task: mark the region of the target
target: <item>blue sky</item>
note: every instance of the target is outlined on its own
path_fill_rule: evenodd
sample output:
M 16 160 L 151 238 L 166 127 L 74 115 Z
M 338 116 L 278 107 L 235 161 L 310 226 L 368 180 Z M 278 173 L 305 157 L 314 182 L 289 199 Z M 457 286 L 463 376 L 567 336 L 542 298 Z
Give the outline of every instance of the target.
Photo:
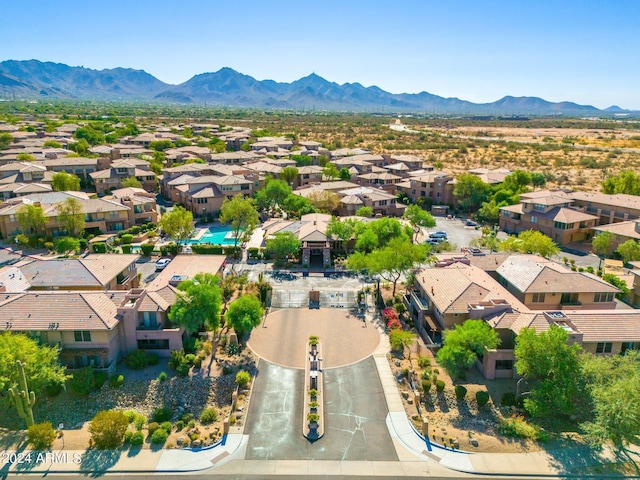
M 640 111 L 640 0 L 514 0 L 510 1 L 352 0 L 249 0 L 245 1 L 191 0 L 181 2 L 162 0 L 97 1 L 81 0 L 0 0 L 0 60 L 33 58 L 98 69 L 119 67 L 142 69 L 168 83 L 182 83 L 198 73 L 211 72 L 227 66 L 260 80 L 267 79 L 290 82 L 313 72 L 337 83 L 358 82 L 366 86 L 374 85 L 394 93 L 427 91 L 434 94 L 479 102 L 492 102 L 506 95 L 538 96 L 550 101 L 567 100 L 604 108 L 614 104 Z

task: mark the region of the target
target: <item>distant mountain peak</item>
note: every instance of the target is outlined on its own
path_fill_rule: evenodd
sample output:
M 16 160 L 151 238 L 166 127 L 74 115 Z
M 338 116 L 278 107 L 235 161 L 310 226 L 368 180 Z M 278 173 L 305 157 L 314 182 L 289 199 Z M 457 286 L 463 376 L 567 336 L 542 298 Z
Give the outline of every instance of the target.
M 508 95 L 493 103 L 477 104 L 454 97 L 446 98 L 425 91 L 415 94 L 392 94 L 376 86 L 365 87 L 359 82 L 339 84 L 327 80 L 313 71 L 308 75 L 289 83 L 270 80 L 259 81 L 230 67 L 222 67 L 218 71 L 198 74 L 180 85 L 165 84 L 143 70 L 117 67 L 112 69 L 96 70 L 34 59 L 25 61 L 11 60 L 0 62 L 0 98 L 36 98 L 45 95 L 49 98 L 156 101 L 174 103 L 204 103 L 211 105 L 239 107 L 331 110 L 338 111 L 399 112 L 449 114 L 494 115 L 516 114 L 533 115 L 577 115 L 620 112 L 627 112 L 615 105 L 603 111 L 589 105 L 580 105 L 570 102 L 550 102 L 538 97 Z

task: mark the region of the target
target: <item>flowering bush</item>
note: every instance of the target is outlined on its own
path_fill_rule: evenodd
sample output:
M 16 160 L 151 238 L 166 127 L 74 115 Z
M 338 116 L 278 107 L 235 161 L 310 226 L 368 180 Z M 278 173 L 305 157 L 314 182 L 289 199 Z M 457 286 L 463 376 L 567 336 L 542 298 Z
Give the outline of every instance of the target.
M 399 329 L 402 328 L 401 324 L 399 320 L 398 315 L 396 311 L 393 307 L 388 307 L 383 310 L 383 317 L 387 326 L 389 330 Z

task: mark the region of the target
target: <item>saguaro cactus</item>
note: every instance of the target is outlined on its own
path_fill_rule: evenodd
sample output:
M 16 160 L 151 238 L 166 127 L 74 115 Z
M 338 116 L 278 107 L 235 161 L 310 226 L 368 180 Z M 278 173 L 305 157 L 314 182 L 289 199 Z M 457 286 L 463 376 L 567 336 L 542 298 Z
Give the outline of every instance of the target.
M 15 406 L 19 416 L 25 420 L 28 427 L 34 424 L 34 420 L 32 408 L 35 404 L 36 399 L 34 391 L 29 391 L 24 370 L 24 364 L 17 359 L 16 364 L 18 368 L 18 375 L 19 389 L 15 387 L 11 387 L 9 391 L 11 403 Z

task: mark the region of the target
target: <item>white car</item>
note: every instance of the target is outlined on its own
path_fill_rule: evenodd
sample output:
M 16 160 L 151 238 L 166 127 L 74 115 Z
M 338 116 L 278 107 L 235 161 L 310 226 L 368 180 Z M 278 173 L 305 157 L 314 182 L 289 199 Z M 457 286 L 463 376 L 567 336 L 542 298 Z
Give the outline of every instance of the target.
M 170 263 L 171 259 L 167 258 L 160 258 L 162 259 L 157 260 L 155 269 L 156 271 L 160 271 L 162 270 Z

